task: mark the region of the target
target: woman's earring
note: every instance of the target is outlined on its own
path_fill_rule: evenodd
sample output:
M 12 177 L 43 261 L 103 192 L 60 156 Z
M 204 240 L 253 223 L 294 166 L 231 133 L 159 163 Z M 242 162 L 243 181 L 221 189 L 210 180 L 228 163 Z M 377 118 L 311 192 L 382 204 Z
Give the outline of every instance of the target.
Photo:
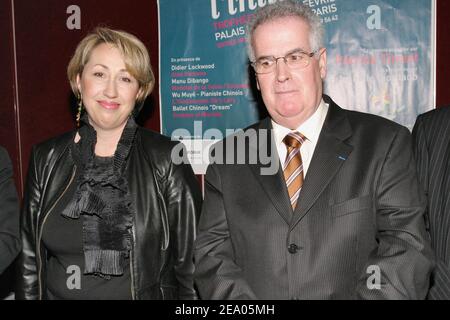
M 77 127 L 78 129 L 80 126 L 80 122 L 81 116 L 83 105 L 82 100 L 82 96 L 80 92 L 80 94 L 78 104 L 78 108 L 76 117 Z

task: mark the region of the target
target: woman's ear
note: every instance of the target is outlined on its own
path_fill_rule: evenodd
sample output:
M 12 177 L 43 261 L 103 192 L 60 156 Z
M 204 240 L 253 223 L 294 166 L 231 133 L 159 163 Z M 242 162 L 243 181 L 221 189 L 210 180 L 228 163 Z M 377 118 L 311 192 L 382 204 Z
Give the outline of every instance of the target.
M 81 94 L 81 81 L 80 74 L 77 74 L 76 79 L 77 86 L 80 96 Z
M 142 87 L 138 90 L 138 91 L 136 95 L 136 101 L 142 101 L 144 97 L 143 98 L 144 94 L 144 91 Z

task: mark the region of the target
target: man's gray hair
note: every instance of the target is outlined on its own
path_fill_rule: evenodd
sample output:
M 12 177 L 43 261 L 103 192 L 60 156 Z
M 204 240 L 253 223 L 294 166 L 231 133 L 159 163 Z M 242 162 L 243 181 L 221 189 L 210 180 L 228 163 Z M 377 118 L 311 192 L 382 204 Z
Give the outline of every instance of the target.
M 294 0 L 279 0 L 276 2 L 265 6 L 257 10 L 255 14 L 247 26 L 247 50 L 250 61 L 255 62 L 255 57 L 252 40 L 255 29 L 259 26 L 270 21 L 281 18 L 292 17 L 299 17 L 309 25 L 310 29 L 310 33 L 309 38 L 311 49 L 313 52 L 320 49 L 324 46 L 324 28 L 318 16 L 306 5 Z

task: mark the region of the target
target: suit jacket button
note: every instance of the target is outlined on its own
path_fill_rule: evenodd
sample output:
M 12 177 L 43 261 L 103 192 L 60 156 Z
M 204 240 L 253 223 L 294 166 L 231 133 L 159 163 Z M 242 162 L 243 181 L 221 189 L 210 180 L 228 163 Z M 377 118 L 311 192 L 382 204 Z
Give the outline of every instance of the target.
M 297 253 L 297 252 L 299 248 L 297 245 L 292 243 L 292 245 L 291 243 L 288 247 L 288 251 L 290 254 L 294 254 Z

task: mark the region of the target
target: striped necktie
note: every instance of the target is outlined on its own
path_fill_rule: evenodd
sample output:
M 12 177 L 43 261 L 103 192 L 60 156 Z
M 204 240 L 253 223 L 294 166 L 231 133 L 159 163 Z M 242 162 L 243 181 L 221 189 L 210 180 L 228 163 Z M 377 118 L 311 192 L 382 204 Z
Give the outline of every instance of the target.
M 293 209 L 295 209 L 300 192 L 302 187 L 303 181 L 303 165 L 301 156 L 300 152 L 300 148 L 302 144 L 306 138 L 298 132 L 292 132 L 285 136 L 283 140 L 286 145 L 287 149 L 287 154 L 285 162 L 283 168 L 284 178 L 285 178 L 291 204 Z

